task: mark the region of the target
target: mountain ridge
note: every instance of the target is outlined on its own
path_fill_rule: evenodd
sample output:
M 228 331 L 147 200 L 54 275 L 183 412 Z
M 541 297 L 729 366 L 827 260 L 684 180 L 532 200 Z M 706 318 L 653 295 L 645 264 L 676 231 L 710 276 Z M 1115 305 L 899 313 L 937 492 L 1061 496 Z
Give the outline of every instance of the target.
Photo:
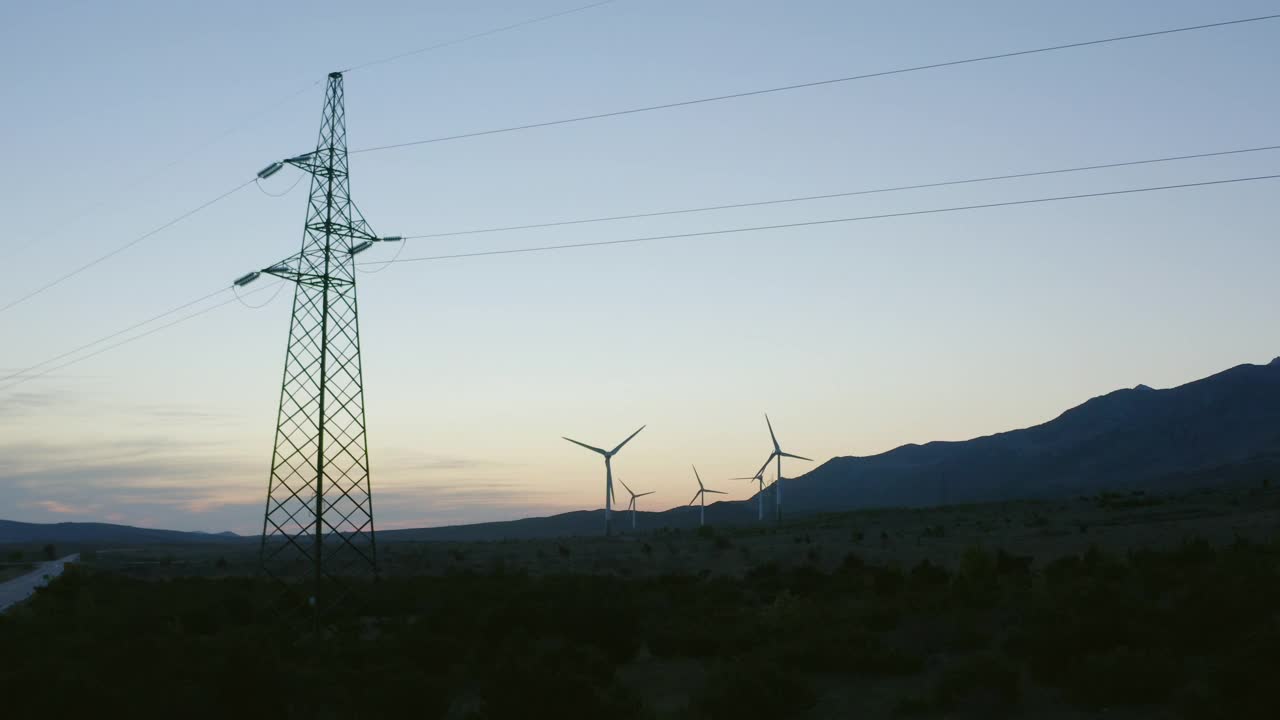
M 211 543 L 243 541 L 248 538 L 226 531 L 214 533 L 146 528 L 108 523 L 84 522 L 32 523 L 0 519 L 0 543 L 17 544 L 42 543 L 109 543 L 132 544 L 157 543 Z
M 787 508 L 799 512 L 883 506 L 915 506 L 944 503 L 1058 497 L 1107 489 L 1145 488 L 1159 478 L 1280 455 L 1280 363 L 1274 360 L 1266 365 L 1243 364 L 1170 389 L 1121 389 L 1094 397 L 1041 424 L 961 441 L 902 446 L 876 455 L 835 457 L 799 478 L 786 480 Z
M 1171 388 L 1156 390 L 1142 384 L 1093 397 L 1040 424 L 963 440 L 905 444 L 874 456 L 836 456 L 801 476 L 784 479 L 787 515 L 845 511 L 881 507 L 906 507 L 1028 499 L 1050 499 L 1117 490 L 1179 491 L 1228 481 L 1280 475 L 1280 357 L 1265 365 L 1244 364 Z M 603 526 L 603 509 L 485 523 L 379 531 L 378 536 L 387 540 L 494 540 L 599 534 Z M 0 520 L 0 542 L 74 541 L 91 542 L 233 542 L 248 539 L 234 535 L 155 530 L 97 523 L 63 523 L 47 525 Z M 718 524 L 745 524 L 757 522 L 757 494 L 745 500 L 717 502 L 707 506 L 707 521 Z M 664 511 L 636 513 L 640 530 L 697 526 L 697 509 L 681 506 Z M 615 526 L 626 533 L 630 524 L 629 513 L 615 511 Z M 765 516 L 772 516 L 774 489 L 764 489 Z M 16 540 L 17 526 L 25 526 L 31 537 Z M 68 539 L 58 540 L 50 529 L 60 527 Z

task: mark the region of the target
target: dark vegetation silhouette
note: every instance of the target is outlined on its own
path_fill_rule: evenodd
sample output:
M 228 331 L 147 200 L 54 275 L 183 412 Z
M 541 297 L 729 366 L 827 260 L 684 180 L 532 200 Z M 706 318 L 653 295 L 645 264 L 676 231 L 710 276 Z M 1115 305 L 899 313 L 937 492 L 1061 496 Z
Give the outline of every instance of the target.
M 805 717 L 880 685 L 900 688 L 881 710 L 907 717 L 1036 715 L 1045 696 L 1083 711 L 1137 708 L 1195 718 L 1272 717 L 1274 694 L 1269 681 L 1280 652 L 1280 545 L 1239 541 L 1221 548 L 1193 538 L 1170 550 L 1111 554 L 1095 548 L 1038 566 L 1014 553 L 971 547 L 953 569 L 925 560 L 906 569 L 872 564 L 852 552 L 829 570 L 761 564 L 741 578 L 685 575 L 632 578 L 582 574 L 534 577 L 505 565 L 432 577 L 389 577 L 370 590 L 369 602 L 300 641 L 268 611 L 273 588 L 260 580 L 233 576 L 142 580 L 75 566 L 26 605 L 0 617 L 0 645 L 9 661 L 0 669 L 0 689 L 13 716 L 65 716 L 102 707 L 129 707 L 142 716 L 181 710 L 187 717 L 229 717 L 245 707 L 276 717 L 334 718 L 412 713 L 419 717 L 527 718 L 533 707 L 546 717 Z M 75 692 L 31 693 L 32 687 L 75 687 Z M 655 686 L 635 678 L 660 677 Z

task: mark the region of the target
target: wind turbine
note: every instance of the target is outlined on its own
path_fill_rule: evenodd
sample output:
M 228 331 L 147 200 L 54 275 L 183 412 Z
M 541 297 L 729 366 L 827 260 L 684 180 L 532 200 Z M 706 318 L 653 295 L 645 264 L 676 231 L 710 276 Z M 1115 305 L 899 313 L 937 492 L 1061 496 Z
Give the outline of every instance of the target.
M 636 527 L 636 502 L 639 497 L 654 494 L 655 491 L 651 491 L 643 492 L 638 494 L 633 491 L 626 485 L 624 481 L 618 480 L 630 495 L 630 500 L 628 508 L 631 514 L 632 527 L 633 531 Z
M 762 467 L 755 476 L 747 477 L 733 478 L 733 480 L 750 480 L 758 481 L 758 509 L 759 521 L 763 521 L 763 496 L 765 485 L 764 475 L 766 467 Z M 765 464 L 767 467 L 768 461 Z
M 689 504 L 691 506 L 694 501 L 700 501 L 700 527 L 705 524 L 705 494 L 709 493 L 718 494 L 727 494 L 722 491 L 718 491 L 705 488 L 694 465 L 693 469 L 698 482 L 699 489 Z
M 761 468 L 761 473 L 768 467 L 769 463 L 776 459 L 777 477 L 774 484 L 776 488 L 776 520 L 780 523 L 782 515 L 782 505 L 783 501 L 782 484 L 781 459 L 785 457 L 813 462 L 811 459 L 782 451 L 766 413 L 766 421 L 771 437 L 774 449 Z
M 612 502 L 614 497 L 611 459 L 632 439 L 647 426 L 642 426 L 614 448 L 608 451 L 562 436 L 565 440 L 595 452 L 603 456 L 605 460 L 606 472 L 605 515 L 605 535 L 609 536 L 611 532 L 611 520 Z

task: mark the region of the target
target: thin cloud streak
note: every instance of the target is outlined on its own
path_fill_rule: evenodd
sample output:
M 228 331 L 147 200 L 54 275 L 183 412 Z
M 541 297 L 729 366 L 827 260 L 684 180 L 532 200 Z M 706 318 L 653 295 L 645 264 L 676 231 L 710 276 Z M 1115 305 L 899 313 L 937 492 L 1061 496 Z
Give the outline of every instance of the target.
M 227 530 L 254 534 L 260 522 L 265 484 L 264 469 L 258 460 L 234 456 L 224 443 L 193 444 L 156 436 L 106 443 L 15 442 L 0 446 L 0 504 L 47 515 L 44 519 L 99 521 L 110 516 L 116 522 L 148 524 L 149 518 L 164 517 L 163 526 L 174 529 Z M 561 498 L 563 491 L 538 489 L 519 477 L 503 476 L 502 471 L 514 465 L 465 457 L 434 456 L 420 459 L 400 450 L 373 479 L 380 527 L 414 527 L 498 520 L 571 509 Z
M 44 500 L 27 504 L 26 507 L 37 507 L 54 514 L 83 515 L 91 513 L 96 511 L 98 506 L 94 505 L 93 506 L 73 507 L 67 504 L 53 500 Z

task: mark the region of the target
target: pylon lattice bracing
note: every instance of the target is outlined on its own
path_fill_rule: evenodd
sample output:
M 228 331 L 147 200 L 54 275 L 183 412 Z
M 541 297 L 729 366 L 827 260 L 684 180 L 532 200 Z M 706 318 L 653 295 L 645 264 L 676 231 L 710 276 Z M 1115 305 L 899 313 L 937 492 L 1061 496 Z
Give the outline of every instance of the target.
M 264 520 L 260 560 L 266 573 L 301 591 L 310 579 L 309 601 L 321 613 L 339 601 L 353 579 L 376 577 L 377 559 L 367 446 L 354 255 L 358 243 L 377 239 L 350 199 L 342 74 L 329 75 L 322 123 L 315 151 L 284 161 L 312 175 L 303 243 L 299 253 L 263 271 L 296 283 Z

